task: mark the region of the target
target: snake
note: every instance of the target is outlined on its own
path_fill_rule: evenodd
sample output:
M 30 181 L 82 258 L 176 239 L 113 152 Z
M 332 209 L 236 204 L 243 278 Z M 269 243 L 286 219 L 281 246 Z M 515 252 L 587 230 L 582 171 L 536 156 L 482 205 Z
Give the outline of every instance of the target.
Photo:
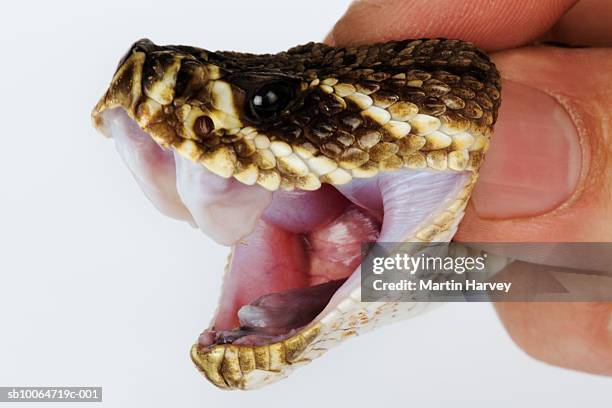
M 462 175 L 460 186 L 438 203 L 438 207 L 401 236 L 401 241 L 449 242 L 457 230 L 491 140 L 501 101 L 501 81 L 499 72 L 486 53 L 469 42 L 454 39 L 426 38 L 340 47 L 310 42 L 273 55 L 220 51 L 213 52 L 190 46 L 159 46 L 146 39 L 135 42 L 120 61 L 109 86 L 93 110 L 93 124 L 101 133 L 109 135 L 106 113 L 120 109 L 161 148 L 169 150 L 221 178 L 234 179 L 252 189 L 264 189 L 275 194 L 295 191 L 316 192 L 328 184 L 338 189 L 391 174 Z M 310 321 L 268 341 L 250 343 L 218 338 L 191 346 L 190 357 L 209 382 L 223 389 L 254 389 L 273 382 L 315 359 L 343 341 L 390 322 L 422 312 L 427 304 L 410 302 L 362 302 L 358 272 L 335 286 L 332 301 Z M 428 195 L 427 188 L 417 194 Z

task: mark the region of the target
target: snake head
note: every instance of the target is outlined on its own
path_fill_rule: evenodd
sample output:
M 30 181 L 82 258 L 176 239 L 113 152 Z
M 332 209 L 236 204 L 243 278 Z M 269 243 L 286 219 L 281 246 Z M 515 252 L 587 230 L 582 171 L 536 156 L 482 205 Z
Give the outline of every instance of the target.
M 133 172 L 159 187 L 159 180 L 170 180 L 171 187 L 163 191 L 184 205 L 199 227 L 219 243 L 233 245 L 217 313 L 191 350 L 191 359 L 210 381 L 221 388 L 252 389 L 275 381 L 350 337 L 387 322 L 415 314 L 427 306 L 410 302 L 361 302 L 360 266 L 362 242 L 416 242 L 449 241 L 457 230 L 490 138 L 500 103 L 500 75 L 486 55 L 471 44 L 460 40 L 420 39 L 344 48 L 312 43 L 272 55 L 214 52 L 187 46 L 158 46 L 147 40 L 136 41 L 119 64 L 109 88 L 93 110 L 93 123 L 103 134 L 112 135 Z M 174 153 L 162 152 L 157 145 Z
M 140 40 L 133 45 L 121 61 L 108 90 L 93 110 L 94 125 L 106 134 L 102 112 L 118 107 L 123 108 L 132 119 L 162 147 L 171 148 L 191 161 L 201 163 L 210 171 L 225 178 L 232 177 L 247 185 L 258 184 L 269 190 L 286 189 L 317 190 L 322 183 L 343 184 L 354 178 L 372 177 L 380 170 L 396 170 L 403 167 L 463 170 L 468 167 L 479 168 L 499 106 L 499 75 L 487 57 L 469 43 L 435 40 L 391 43 L 377 46 L 338 49 L 322 44 L 309 43 L 278 54 L 257 55 L 231 52 L 212 52 L 188 46 L 158 46 L 147 40 Z

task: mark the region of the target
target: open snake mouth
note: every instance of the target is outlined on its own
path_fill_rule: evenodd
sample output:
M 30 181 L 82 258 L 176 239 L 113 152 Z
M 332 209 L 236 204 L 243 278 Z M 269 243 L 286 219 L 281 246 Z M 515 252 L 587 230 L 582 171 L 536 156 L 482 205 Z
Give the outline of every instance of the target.
M 323 318 L 332 311 L 359 286 L 359 270 L 363 244 L 376 241 L 399 242 L 409 239 L 418 240 L 444 239 L 453 235 L 472 182 L 472 172 L 436 172 L 405 169 L 351 182 L 340 186 L 325 185 L 314 191 L 267 191 L 258 186 L 246 186 L 233 179 L 224 179 L 176 154 L 161 149 L 122 109 L 118 108 L 104 112 L 105 127 L 115 140 L 119 151 L 145 191 L 151 191 L 147 184 L 166 185 L 161 189 L 170 190 L 174 187 L 182 203 L 202 230 L 219 242 L 232 245 L 233 250 L 228 263 L 217 313 L 210 327 L 198 337 L 199 348 L 209 348 L 219 344 L 227 344 L 255 346 L 276 343 L 293 335 Z M 172 196 L 172 190 L 161 195 Z M 172 180 L 160 184 L 158 180 Z M 165 207 L 157 200 L 158 207 Z
M 376 215 L 353 204 L 332 187 L 328 186 L 315 192 L 298 192 L 279 194 L 265 212 L 253 232 L 235 247 L 229 263 L 218 312 L 211 330 L 207 330 L 200 336 L 199 344 L 203 346 L 219 343 L 258 345 L 276 342 L 294 333 L 311 322 L 327 305 L 334 294 L 359 265 L 362 242 L 375 241 L 379 234 L 380 224 Z

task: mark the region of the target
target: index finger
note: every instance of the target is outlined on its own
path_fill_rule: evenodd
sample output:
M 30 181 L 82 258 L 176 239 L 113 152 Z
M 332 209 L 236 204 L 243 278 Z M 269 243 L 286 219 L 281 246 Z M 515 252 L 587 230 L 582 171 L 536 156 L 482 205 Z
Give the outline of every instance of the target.
M 411 38 L 436 37 L 454 38 L 470 41 L 487 50 L 497 50 L 515 47 L 529 43 L 549 30 L 554 24 L 578 0 L 505 0 L 501 1 L 477 0 L 466 2 L 451 0 L 361 0 L 352 4 L 327 37 L 326 42 L 336 45 L 361 44 Z

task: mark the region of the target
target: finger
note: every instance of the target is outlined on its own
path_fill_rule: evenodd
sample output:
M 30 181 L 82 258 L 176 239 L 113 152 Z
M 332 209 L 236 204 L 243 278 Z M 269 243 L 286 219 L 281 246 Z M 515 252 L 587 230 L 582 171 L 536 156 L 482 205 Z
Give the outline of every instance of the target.
M 612 85 L 612 49 L 562 49 L 551 47 L 537 47 L 503 52 L 493 57 L 505 80 L 502 95 L 502 105 L 492 142 L 464 220 L 460 226 L 456 239 L 468 242 L 549 242 L 612 241 L 612 160 L 612 114 L 609 109 L 612 104 L 612 95 L 608 91 Z
M 581 0 L 564 15 L 545 36 L 544 39 L 554 41 L 570 44 L 606 47 L 612 46 L 612 30 L 610 27 L 610 21 L 612 21 L 612 3 L 608 0 Z
M 436 37 L 457 38 L 474 42 L 479 46 L 489 50 L 496 50 L 514 47 L 528 43 L 549 30 L 562 14 L 578 0 L 530 0 L 522 2 L 518 8 L 516 1 L 508 0 L 492 2 L 487 0 L 476 0 L 468 2 L 461 2 L 453 0 L 363 0 L 352 4 L 346 13 L 337 23 L 326 40 L 330 43 L 340 45 L 377 42 L 399 39 L 427 37 Z
M 122 112 L 116 111 L 110 120 L 110 130 L 118 152 L 132 173 L 139 186 L 147 197 L 159 211 L 168 216 L 181 220 L 185 220 L 193 224 L 193 220 L 189 212 L 179 197 L 176 186 L 175 165 L 173 152 L 163 150 L 131 120 Z
M 509 303 L 497 303 L 496 308 L 509 334 L 520 347 L 533 357 L 553 365 L 597 374 L 612 375 L 612 303 L 594 302 L 546 303 L 513 302 Z
M 608 91 L 612 85 L 612 49 L 562 49 L 550 47 L 536 47 L 498 53 L 494 58 L 505 79 L 499 121 L 471 203 L 456 238 L 465 241 L 503 241 L 541 242 L 612 241 L 612 197 L 612 147 L 611 143 L 612 116 L 608 107 L 612 104 L 612 96 Z M 500 316 L 513 339 L 529 354 L 548 363 L 589 372 L 612 375 L 612 304 L 608 303 L 501 303 L 497 305 Z

